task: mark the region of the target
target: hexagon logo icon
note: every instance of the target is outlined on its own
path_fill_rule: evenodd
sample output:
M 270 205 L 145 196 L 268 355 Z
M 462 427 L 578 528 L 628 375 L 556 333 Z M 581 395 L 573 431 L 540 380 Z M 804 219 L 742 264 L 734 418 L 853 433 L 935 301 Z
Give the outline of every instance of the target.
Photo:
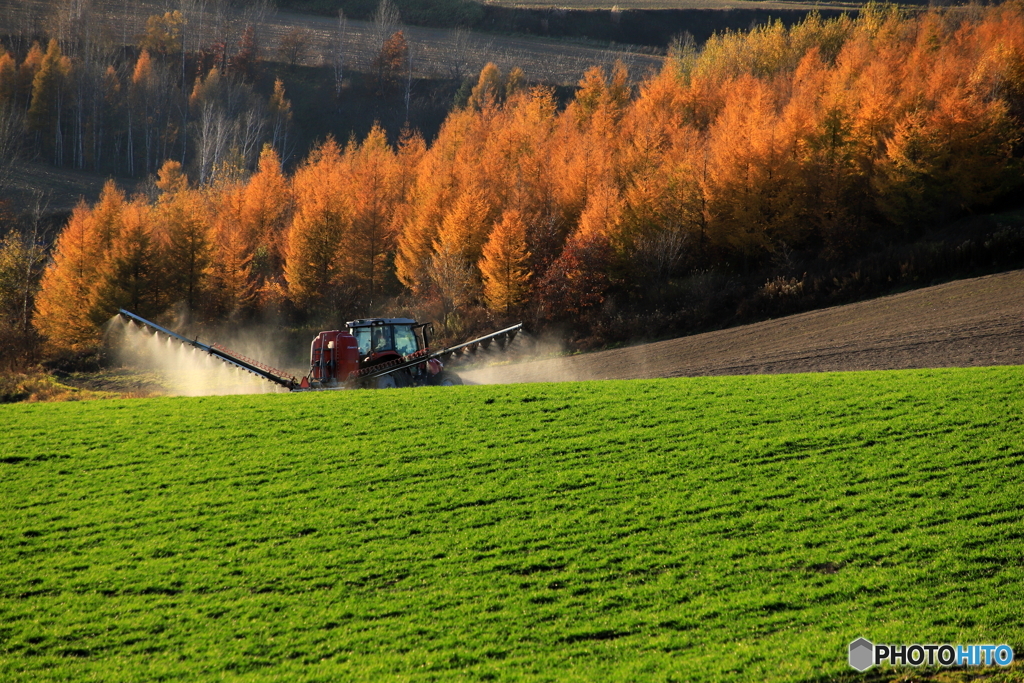
M 859 638 L 849 644 L 849 665 L 853 668 L 862 672 L 873 666 L 873 644 L 864 638 Z

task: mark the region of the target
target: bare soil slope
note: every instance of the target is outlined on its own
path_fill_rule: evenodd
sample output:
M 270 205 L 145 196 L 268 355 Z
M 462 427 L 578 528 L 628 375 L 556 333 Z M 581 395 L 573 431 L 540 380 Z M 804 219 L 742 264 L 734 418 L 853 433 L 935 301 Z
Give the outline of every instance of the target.
M 467 383 L 567 381 L 691 376 L 1004 365 L 1024 364 L 1024 270 L 958 281 L 868 301 L 805 313 L 741 327 L 627 348 L 461 372 Z

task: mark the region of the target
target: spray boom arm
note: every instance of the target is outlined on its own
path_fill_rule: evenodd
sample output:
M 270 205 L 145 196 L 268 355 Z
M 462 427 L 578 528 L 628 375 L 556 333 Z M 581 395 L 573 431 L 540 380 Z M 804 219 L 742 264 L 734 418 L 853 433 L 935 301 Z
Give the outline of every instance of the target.
M 377 366 L 369 367 L 353 375 L 361 379 L 370 379 L 393 373 L 432 359 L 437 359 L 441 360 L 476 352 L 480 348 L 487 349 L 492 342 L 507 334 L 506 344 L 511 342 L 515 335 L 522 328 L 522 322 L 507 328 L 452 347 L 446 348 L 435 352 L 419 351 L 399 359 Z
M 282 371 L 232 351 L 216 343 L 208 345 L 200 342 L 196 339 L 189 339 L 121 308 L 119 312 L 121 316 L 138 323 L 193 347 L 204 351 L 232 365 L 287 388 L 292 389 L 298 386 L 298 379 Z
M 230 350 L 216 343 L 204 344 L 195 339 L 190 339 L 145 319 L 124 309 L 119 309 L 120 315 L 128 320 L 141 324 L 180 342 L 201 350 L 227 363 L 292 390 L 308 388 L 308 384 L 285 372 Z M 367 380 L 396 372 L 433 359 L 447 359 L 473 353 L 480 349 L 487 349 L 492 342 L 501 344 L 503 339 L 506 346 L 510 343 L 521 328 L 522 322 L 512 326 L 458 345 L 432 352 L 425 349 L 381 365 L 369 367 L 351 374 L 348 379 L 351 386 L 353 380 Z
M 507 334 L 507 343 L 512 341 L 515 335 L 522 328 L 522 322 L 507 328 L 452 347 L 447 348 L 430 354 L 428 358 L 449 358 L 462 354 L 475 353 L 478 347 L 486 350 L 491 342 Z

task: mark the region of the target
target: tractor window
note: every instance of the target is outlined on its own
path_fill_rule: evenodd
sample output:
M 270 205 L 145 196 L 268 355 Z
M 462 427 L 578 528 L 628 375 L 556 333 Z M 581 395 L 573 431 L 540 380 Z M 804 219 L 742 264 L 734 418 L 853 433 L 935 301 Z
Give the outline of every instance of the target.
M 359 354 L 361 357 L 369 355 L 370 351 L 370 338 L 371 336 L 369 327 L 356 327 L 351 330 L 356 340 L 358 346 Z
M 389 326 L 383 325 L 372 327 L 372 352 L 380 352 L 392 349 L 390 330 Z
M 395 350 L 402 355 L 408 355 L 417 351 L 417 341 L 411 325 L 394 325 L 394 334 Z

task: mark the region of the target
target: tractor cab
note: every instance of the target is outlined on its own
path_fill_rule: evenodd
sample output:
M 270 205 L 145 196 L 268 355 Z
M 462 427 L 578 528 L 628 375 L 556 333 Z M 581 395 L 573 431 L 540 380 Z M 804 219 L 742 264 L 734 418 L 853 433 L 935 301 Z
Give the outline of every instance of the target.
M 372 365 L 405 357 L 428 348 L 430 323 L 418 324 L 414 319 L 400 318 L 383 318 L 381 319 L 360 319 L 346 323 L 350 334 L 355 338 L 362 366 Z

